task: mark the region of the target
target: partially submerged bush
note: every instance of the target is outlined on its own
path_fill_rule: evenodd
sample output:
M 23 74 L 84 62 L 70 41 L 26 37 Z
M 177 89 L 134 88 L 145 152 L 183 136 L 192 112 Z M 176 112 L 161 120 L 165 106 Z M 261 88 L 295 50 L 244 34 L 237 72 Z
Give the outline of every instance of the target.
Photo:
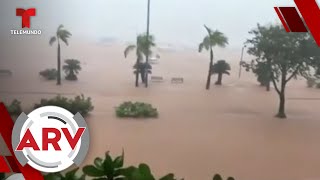
M 77 75 L 81 69 L 80 61 L 75 59 L 69 59 L 65 60 L 65 62 L 66 63 L 63 67 L 63 69 L 67 75 L 65 78 L 66 78 L 66 80 L 74 81 L 78 79 L 77 76 Z
M 21 102 L 15 99 L 11 102 L 11 104 L 6 106 L 7 109 L 10 115 L 14 116 L 18 116 L 22 113 Z
M 124 117 L 143 118 L 153 118 L 158 117 L 158 112 L 156 108 L 153 108 L 151 104 L 144 103 L 140 102 L 136 102 L 134 103 L 130 101 L 131 102 L 126 102 L 122 103 L 119 107 L 116 108 L 116 115 L 119 117 Z
M 219 174 L 215 174 L 213 178 L 213 180 L 223 180 L 222 176 Z M 228 177 L 227 180 L 236 180 L 232 177 Z
M 44 70 L 39 73 L 40 75 L 48 80 L 54 80 L 56 79 L 58 74 L 56 69 L 47 69 L 45 70 Z
M 59 172 L 53 173 L 51 173 L 44 175 L 44 179 L 47 180 L 85 180 L 85 175 L 80 176 L 76 176 L 78 175 L 76 174 L 79 169 L 80 168 L 75 168 L 77 169 L 74 169 L 65 173 L 65 175 L 63 175 L 63 174 Z
M 74 169 L 70 171 L 63 173 L 57 172 L 59 173 L 50 173 L 44 176 L 44 180 L 83 180 L 87 179 L 100 180 L 156 180 L 178 180 L 173 173 L 170 173 L 160 178 L 156 178 L 150 168 L 147 164 L 142 163 L 137 166 L 130 166 L 124 167 L 124 151 L 121 155 L 114 158 L 107 151 L 104 158 L 96 157 L 93 164 L 84 166 L 82 170 L 84 174 L 80 173 L 81 176 L 77 176 L 77 172 L 79 168 Z M 224 180 L 220 174 L 215 174 L 212 180 Z M 236 180 L 232 177 L 229 177 L 225 180 Z M 178 179 L 181 180 L 185 179 Z
M 97 158 L 94 160 L 94 164 L 85 166 L 83 169 L 84 174 L 85 174 L 90 177 L 101 180 L 155 180 L 155 178 L 147 164 L 141 164 L 137 167 L 134 166 L 124 167 L 124 153 L 122 153 L 122 155 L 117 157 L 113 159 L 110 155 L 109 152 L 107 152 L 104 159 L 102 158 Z M 177 179 L 173 176 L 175 175 L 171 173 L 161 178 L 158 179 L 160 180 L 175 180 Z
M 308 79 L 307 77 L 307 87 L 311 88 L 315 86 L 314 85 L 316 84 L 316 79 L 314 78 L 309 77 Z
M 34 109 L 45 106 L 57 106 L 66 109 L 75 115 L 78 111 L 81 115 L 85 116 L 91 111 L 92 111 L 94 107 L 93 106 L 90 97 L 86 98 L 85 99 L 84 95 L 80 95 L 82 96 L 76 96 L 75 98 L 71 99 L 69 99 L 65 97 L 59 96 L 54 97 L 56 98 L 48 99 L 42 99 L 40 103 L 41 104 L 35 104 Z

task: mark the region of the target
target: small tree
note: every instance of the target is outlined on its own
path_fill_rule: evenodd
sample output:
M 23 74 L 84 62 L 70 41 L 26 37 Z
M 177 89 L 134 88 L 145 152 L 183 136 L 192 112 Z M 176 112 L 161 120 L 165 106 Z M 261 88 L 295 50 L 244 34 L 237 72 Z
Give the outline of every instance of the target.
M 65 60 L 65 62 L 66 63 L 63 67 L 63 69 L 67 75 L 66 78 L 68 80 L 76 80 L 78 79 L 76 75 L 78 74 L 81 69 L 80 61 L 79 61 L 75 59 L 69 59 Z
M 210 51 L 210 59 L 208 75 L 207 79 L 206 88 L 207 90 L 210 89 L 211 77 L 212 73 L 213 59 L 214 59 L 213 48 L 216 46 L 220 47 L 224 47 L 228 44 L 228 40 L 226 36 L 221 32 L 217 30 L 213 31 L 205 25 L 204 26 L 207 31 L 208 33 L 208 35 L 203 39 L 202 43 L 200 43 L 198 51 L 200 52 L 204 49 L 208 51 Z
M 258 63 L 266 63 L 270 68 L 270 78 L 279 97 L 279 108 L 276 117 L 282 118 L 286 118 L 285 107 L 285 92 L 287 84 L 290 80 L 300 75 L 305 77 L 309 75 L 310 69 L 315 63 L 316 59 L 320 60 L 317 54 L 319 50 L 316 48 L 316 44 L 308 33 L 287 33 L 280 25 L 262 26 L 258 25 L 257 29 L 248 32 L 253 35 L 253 38 L 248 40 L 248 43 L 252 45 L 248 50 L 248 53 L 256 57 L 255 61 Z
M 230 65 L 224 60 L 219 60 L 218 62 L 213 65 L 212 70 L 212 74 L 218 74 L 218 78 L 215 84 L 218 85 L 222 85 L 222 78 L 223 74 L 231 75 L 230 74 L 230 72 L 229 72 L 231 69 Z
M 137 36 L 136 44 L 127 46 L 124 52 L 125 59 L 131 51 L 135 50 L 136 56 L 136 62 L 134 66 L 135 71 L 134 72 L 136 76 L 135 86 L 138 87 L 139 85 L 139 74 L 141 74 L 141 78 L 143 83 L 147 82 L 146 81 L 145 76 L 146 78 L 146 74 L 144 73 L 150 73 L 151 69 L 151 65 L 146 62 L 143 62 L 143 57 L 145 57 L 152 54 L 151 47 L 153 47 L 156 45 L 154 41 L 155 41 L 154 36 L 151 35 L 147 36 L 146 34 L 142 34 Z
M 261 62 L 253 60 L 252 59 L 251 63 L 242 62 L 241 65 L 241 66 L 245 67 L 247 72 L 251 71 L 256 75 L 257 79 L 261 86 L 267 87 L 267 91 L 269 91 L 270 77 L 270 69 L 268 63 L 264 62 Z

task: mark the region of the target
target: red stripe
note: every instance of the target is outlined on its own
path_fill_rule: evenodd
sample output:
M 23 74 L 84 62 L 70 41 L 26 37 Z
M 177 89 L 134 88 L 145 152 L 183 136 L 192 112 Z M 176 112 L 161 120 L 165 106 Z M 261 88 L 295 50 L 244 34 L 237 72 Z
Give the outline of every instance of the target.
M 6 156 L 6 158 L 11 168 L 11 171 L 16 173 L 20 173 L 20 172 L 19 168 L 15 162 L 15 160 L 13 156 Z
M 287 32 L 291 32 L 287 24 L 280 11 L 278 7 L 274 7 L 275 10 L 282 23 L 282 24 Z
M 295 2 L 306 23 L 310 31 L 318 45 L 320 48 L 320 9 L 316 1 L 317 0 L 295 0 Z
M 3 173 L 10 173 L 11 172 L 10 168 L 7 163 L 4 157 L 2 156 L 0 156 L 0 172 Z
M 15 125 L 14 124 L 10 116 L 3 103 L 0 103 L 0 116 L 1 120 L 0 133 L 2 136 L 6 144 L 12 155 L 14 154 L 11 142 L 13 125 Z M 23 167 L 21 165 L 13 155 L 14 162 L 18 167 L 21 173 L 24 175 L 25 179 L 26 180 L 44 180 L 44 179 L 40 172 L 32 168 L 31 166 L 27 165 Z
M 300 16 L 297 11 L 295 7 L 279 7 L 280 10 L 289 27 L 292 32 L 308 32 L 308 31 L 305 26 L 303 21 L 302 21 Z

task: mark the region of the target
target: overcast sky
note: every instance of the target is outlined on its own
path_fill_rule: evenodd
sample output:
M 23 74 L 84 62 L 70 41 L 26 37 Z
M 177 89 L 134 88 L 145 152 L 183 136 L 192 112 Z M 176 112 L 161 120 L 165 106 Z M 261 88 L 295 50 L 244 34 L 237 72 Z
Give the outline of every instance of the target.
M 272 7 L 277 6 L 294 6 L 293 0 L 151 0 L 151 33 L 155 35 L 158 42 L 163 43 L 170 43 L 178 45 L 189 45 L 198 44 L 206 33 L 203 24 L 206 24 L 213 29 L 217 29 L 223 32 L 228 36 L 231 47 L 239 47 L 245 41 L 248 36 L 248 31 L 256 26 L 257 23 L 263 24 L 276 23 L 281 23 Z M 81 37 L 96 40 L 103 38 L 115 38 L 124 41 L 134 41 L 136 35 L 146 30 L 146 14 L 147 0 L 22 0 L 1 0 L 0 4 L 1 36 L 9 36 L 9 29 L 20 29 L 21 19 L 15 16 L 15 9 L 18 7 L 26 8 L 37 7 L 37 16 L 32 18 L 31 25 L 33 29 L 41 29 L 44 37 L 53 34 L 59 24 L 62 24 L 73 33 L 74 37 Z

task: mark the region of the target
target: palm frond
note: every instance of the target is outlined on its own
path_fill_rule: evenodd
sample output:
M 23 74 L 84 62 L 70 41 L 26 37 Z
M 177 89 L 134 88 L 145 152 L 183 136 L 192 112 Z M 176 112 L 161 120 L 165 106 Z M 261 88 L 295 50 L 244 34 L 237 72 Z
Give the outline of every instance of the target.
M 208 33 L 208 36 L 205 37 L 203 41 L 204 46 L 209 46 L 208 49 L 211 45 L 211 47 L 217 46 L 222 47 L 226 47 L 226 46 L 228 43 L 228 38 L 221 32 L 217 30 L 214 31 L 210 29 L 210 28 L 205 25 L 204 26 Z
M 205 25 L 204 26 L 207 31 L 209 36 L 211 35 L 212 31 L 210 28 Z
M 138 51 L 142 52 L 142 54 L 146 56 L 147 55 L 151 55 L 152 53 L 152 52 L 151 48 L 155 46 L 156 45 L 154 41 L 155 41 L 155 39 L 153 35 L 149 35 L 148 37 L 145 33 L 143 34 L 138 35 L 137 40 L 137 47 Z
M 203 42 L 199 44 L 198 52 L 202 52 L 202 51 L 204 47 L 204 46 Z
M 208 51 L 210 48 L 211 44 L 209 36 L 205 36 L 205 37 L 200 45 L 199 44 L 199 49 L 200 51 L 200 48 L 202 48 L 201 51 L 198 52 L 200 52 L 204 49 L 203 48 Z M 200 46 L 201 44 L 201 47 Z
M 49 43 L 51 47 L 52 45 L 56 40 L 56 37 L 54 36 L 52 38 L 51 36 Z
M 214 74 L 218 73 L 218 74 L 220 73 L 227 74 L 229 75 L 230 73 L 229 72 L 231 69 L 230 65 L 224 60 L 218 60 L 212 67 L 212 73 Z
M 130 45 L 127 47 L 126 48 L 125 50 L 124 53 L 125 59 L 128 55 L 128 54 L 136 48 L 136 45 Z
M 75 59 L 68 59 L 66 60 L 65 61 L 65 65 L 63 66 L 63 70 L 68 74 L 70 72 L 75 72 L 73 73 L 78 74 L 81 69 L 80 61 Z
M 67 30 L 63 29 L 62 28 L 59 32 L 58 30 L 58 36 L 62 37 L 63 36 L 68 38 L 73 35 Z
M 65 27 L 61 24 L 61 25 L 58 26 L 57 31 L 58 32 Z
M 71 36 L 73 35 L 68 31 L 64 29 L 60 29 L 57 33 L 57 37 L 63 41 L 67 46 L 68 44 L 68 40 L 67 39 Z
M 211 44 L 216 45 L 220 47 L 226 47 L 224 46 L 228 45 L 228 38 L 221 32 L 217 30 L 213 32 L 210 38 L 211 42 Z
M 68 47 L 68 41 L 66 37 L 60 37 L 60 38 Z

